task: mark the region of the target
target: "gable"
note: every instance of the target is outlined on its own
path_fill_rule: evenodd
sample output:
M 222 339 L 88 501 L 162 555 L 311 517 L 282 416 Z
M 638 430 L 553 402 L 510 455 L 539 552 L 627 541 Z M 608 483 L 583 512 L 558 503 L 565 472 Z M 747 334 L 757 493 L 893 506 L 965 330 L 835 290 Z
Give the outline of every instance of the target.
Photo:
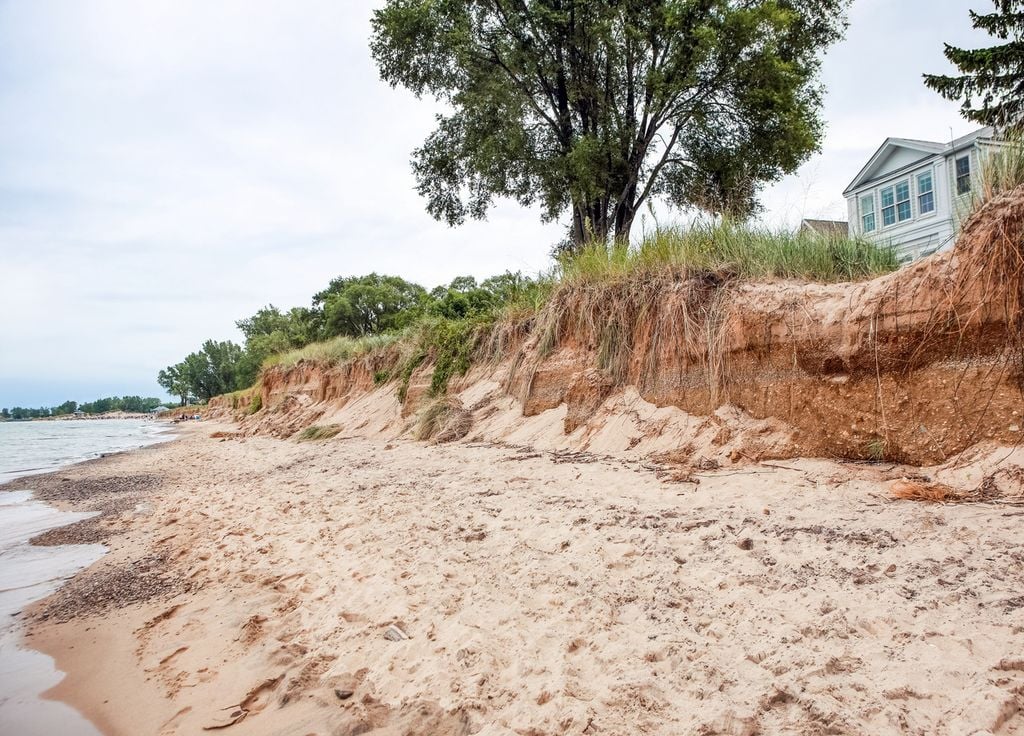
M 935 143 L 889 138 L 876 152 L 844 191 L 844 195 L 848 195 L 854 190 L 873 181 L 883 178 L 891 173 L 928 159 L 942 152 L 944 145 Z

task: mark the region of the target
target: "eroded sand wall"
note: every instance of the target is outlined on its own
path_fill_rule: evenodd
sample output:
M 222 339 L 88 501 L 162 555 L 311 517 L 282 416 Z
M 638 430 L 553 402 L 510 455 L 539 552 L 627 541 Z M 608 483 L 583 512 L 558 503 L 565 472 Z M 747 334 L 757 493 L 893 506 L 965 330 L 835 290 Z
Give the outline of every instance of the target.
M 637 298 L 637 284 L 600 285 L 601 293 L 561 293 L 501 359 L 478 367 L 451 385 L 450 394 L 476 396 L 467 409 L 476 423 L 498 411 L 501 397 L 512 397 L 523 420 L 563 406 L 561 431 L 583 441 L 616 410 L 625 411 L 627 388 L 653 407 L 676 407 L 691 416 L 713 416 L 724 406 L 736 407 L 745 418 L 778 420 L 788 426 L 786 441 L 770 443 L 772 454 L 887 458 L 922 464 L 937 463 L 985 439 L 1014 445 L 1020 437 L 1022 407 L 1021 314 L 1024 191 L 991 202 L 969 221 L 955 249 L 867 282 L 826 285 L 795 282 L 752 283 L 714 277 L 652 285 Z M 244 423 L 252 431 L 286 435 L 360 400 L 365 416 L 360 422 L 350 409 L 344 417 L 351 431 L 385 427 L 397 435 L 410 430 L 415 412 L 426 404 L 432 366 L 428 362 L 414 372 L 403 405 L 392 399 L 396 385 L 374 386 L 374 371 L 399 357 L 391 354 L 328 368 L 307 364 L 266 371 L 259 388 L 263 409 Z M 604 337 L 610 327 L 620 335 L 618 361 L 607 359 Z M 516 429 L 506 421 L 486 438 L 499 440 Z M 602 304 L 626 303 L 620 312 L 600 314 Z M 479 384 L 503 390 L 473 391 Z M 244 416 L 245 401 L 233 408 Z

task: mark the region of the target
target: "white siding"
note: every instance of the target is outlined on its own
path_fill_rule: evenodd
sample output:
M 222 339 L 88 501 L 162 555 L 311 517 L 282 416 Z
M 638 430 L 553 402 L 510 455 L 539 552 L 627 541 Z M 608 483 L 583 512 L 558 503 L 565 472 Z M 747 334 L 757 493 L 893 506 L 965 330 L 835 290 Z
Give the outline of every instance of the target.
M 947 157 L 940 154 L 929 158 L 918 166 L 876 180 L 869 185 L 851 193 L 847 200 L 850 213 L 851 231 L 864 235 L 879 244 L 886 244 L 894 246 L 901 260 L 909 261 L 948 247 L 952 244 L 958 225 L 954 215 L 950 193 L 955 191 L 955 167 L 953 154 Z M 909 182 L 910 192 L 911 219 L 889 225 L 884 224 L 881 197 L 882 190 L 905 181 Z M 933 212 L 921 214 L 920 208 L 918 175 L 927 171 L 931 172 L 935 206 Z M 862 225 L 860 199 L 869 194 L 875 198 L 876 230 L 870 233 L 862 233 Z M 972 156 L 972 168 L 974 164 L 976 156 Z
M 928 157 L 928 154 L 917 150 L 902 148 L 896 148 L 883 159 L 878 162 L 874 168 L 874 177 L 879 178 L 884 176 L 890 172 L 896 171 Z

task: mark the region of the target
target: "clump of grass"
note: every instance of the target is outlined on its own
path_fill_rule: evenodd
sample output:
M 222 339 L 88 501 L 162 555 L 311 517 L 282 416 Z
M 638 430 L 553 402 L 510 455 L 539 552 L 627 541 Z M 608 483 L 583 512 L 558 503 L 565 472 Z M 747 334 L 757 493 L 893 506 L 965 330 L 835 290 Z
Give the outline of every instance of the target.
M 302 430 L 297 437 L 298 441 L 320 441 L 329 439 L 335 437 L 340 433 L 341 429 L 340 425 L 312 425 Z
M 458 400 L 447 397 L 437 398 L 420 413 L 419 422 L 415 438 L 422 441 L 432 439 L 439 443 L 454 441 L 466 437 L 472 425 L 471 415 Z
M 407 397 L 412 374 L 427 358 L 427 352 L 419 346 L 415 346 L 411 353 L 410 353 L 400 361 L 399 378 L 399 387 L 397 393 L 398 402 L 404 403 Z
M 390 372 L 385 370 L 379 370 L 374 372 L 373 379 L 374 385 L 379 386 L 385 384 L 390 380 L 391 376 Z
M 253 415 L 262 409 L 262 395 L 258 392 L 256 392 L 253 397 L 247 411 L 248 415 Z
M 879 437 L 875 437 L 867 443 L 865 448 L 867 460 L 878 463 L 885 461 L 887 444 L 884 438 Z
M 373 352 L 383 350 L 395 344 L 402 336 L 395 334 L 382 334 L 358 337 L 340 336 L 321 342 L 313 343 L 294 350 L 269 357 L 263 364 L 264 369 L 275 366 L 292 367 L 302 362 L 309 362 L 325 365 L 337 365 Z
M 593 244 L 559 258 L 557 267 L 561 283 L 605 281 L 630 279 L 654 273 L 669 274 L 676 278 L 684 278 L 704 273 L 727 272 L 740 278 L 797 278 L 829 283 L 869 278 L 895 270 L 899 264 L 894 250 L 863 239 L 827 237 L 811 232 L 774 231 L 729 221 L 718 223 L 697 223 L 687 227 L 665 227 L 648 234 L 637 244 Z
M 1024 184 L 1024 133 L 1011 133 L 1003 140 L 1001 145 L 987 148 L 982 157 L 979 172 L 973 186 L 970 206 L 972 211 L 976 210 L 999 195 L 1017 188 Z

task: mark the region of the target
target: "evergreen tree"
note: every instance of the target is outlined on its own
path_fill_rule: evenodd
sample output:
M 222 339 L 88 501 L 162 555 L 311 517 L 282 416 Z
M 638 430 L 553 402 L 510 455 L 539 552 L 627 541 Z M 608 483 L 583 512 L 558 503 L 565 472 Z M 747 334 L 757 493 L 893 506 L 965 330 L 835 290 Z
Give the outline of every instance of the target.
M 961 72 L 960 76 L 924 75 L 926 85 L 950 101 L 960 101 L 962 113 L 966 119 L 1003 130 L 1019 130 L 1024 119 L 1024 0 L 994 0 L 996 12 L 986 14 L 970 11 L 973 26 L 1004 42 L 992 47 L 973 50 L 962 49 L 945 44 L 945 55 Z

